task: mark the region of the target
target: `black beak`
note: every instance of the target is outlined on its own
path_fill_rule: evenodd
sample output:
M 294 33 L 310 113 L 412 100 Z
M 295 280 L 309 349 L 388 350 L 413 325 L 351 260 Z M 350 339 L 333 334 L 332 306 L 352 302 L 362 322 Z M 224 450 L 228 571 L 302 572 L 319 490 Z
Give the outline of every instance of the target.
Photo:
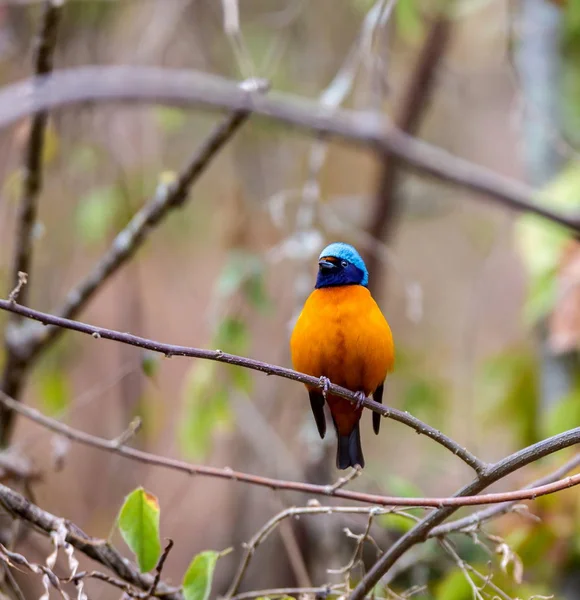
M 320 270 L 328 272 L 336 268 L 335 264 L 329 261 L 324 260 L 320 260 L 319 263 Z

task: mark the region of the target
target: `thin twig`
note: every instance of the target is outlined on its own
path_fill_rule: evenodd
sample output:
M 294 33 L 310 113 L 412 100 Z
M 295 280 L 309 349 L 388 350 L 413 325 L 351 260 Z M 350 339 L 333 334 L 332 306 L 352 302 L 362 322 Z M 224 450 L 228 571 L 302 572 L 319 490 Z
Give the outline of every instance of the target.
M 393 512 L 395 509 L 383 509 L 376 507 L 365 508 L 359 507 L 308 506 L 306 507 L 292 507 L 281 511 L 264 524 L 262 528 L 256 532 L 250 541 L 244 545 L 246 550 L 231 584 L 224 598 L 231 598 L 235 595 L 240 585 L 251 560 L 258 546 L 278 527 L 280 523 L 289 518 L 304 515 L 333 514 L 387 514 Z
M 29 290 L 26 284 L 31 272 L 32 264 L 34 229 L 36 222 L 38 197 L 42 187 L 42 161 L 48 112 L 39 110 L 32 118 L 24 155 L 22 194 L 18 208 L 16 224 L 14 256 L 11 268 L 11 297 L 15 302 L 16 298 L 23 304 L 27 303 Z M 35 46 L 33 62 L 34 73 L 38 76 L 45 76 L 53 70 L 53 58 L 62 10 L 63 0 L 45 0 L 41 22 Z M 14 314 L 4 334 L 4 342 L 6 353 L 4 365 L 0 379 L 0 389 L 13 397 L 19 398 L 24 378 L 24 368 L 21 358 L 10 344 L 10 331 L 17 327 L 19 319 Z M 0 411 L 0 446 L 7 446 L 3 428 L 2 413 Z
M 326 109 L 313 101 L 277 94 L 266 97 L 241 90 L 232 82 L 217 76 L 192 71 L 149 67 L 119 66 L 106 67 L 93 66 L 63 70 L 40 79 L 30 79 L 5 87 L 0 92 L 0 128 L 5 127 L 32 113 L 67 105 L 109 102 L 156 103 L 184 107 L 201 106 L 206 108 L 248 111 L 295 126 L 301 129 L 368 147 L 382 154 L 393 154 L 408 166 L 434 178 L 485 194 L 488 198 L 507 208 L 536 214 L 578 232 L 580 228 L 580 216 L 576 214 L 565 214 L 548 209 L 544 203 L 536 203 L 536 192 L 525 184 L 459 158 L 439 148 L 418 140 L 394 127 L 387 119 L 373 112 Z M 32 94 L 36 84 L 41 86 L 42 94 Z
M 185 356 L 222 362 L 320 387 L 324 384 L 321 380 L 286 368 L 239 356 L 226 353 L 219 350 L 212 351 L 196 348 L 166 344 L 129 334 L 90 325 L 41 312 L 0 299 L 0 310 L 6 310 L 38 321 L 45 324 L 73 330 L 90 335 L 96 339 L 107 339 L 162 353 L 167 357 L 176 356 Z M 488 465 L 456 442 L 435 429 L 406 412 L 365 399 L 364 406 L 386 417 L 407 425 L 420 434 L 424 434 L 449 450 L 479 474 L 485 473 Z M 331 385 L 329 391 L 354 403 L 358 401 L 354 393 L 339 386 Z
M 375 564 L 359 583 L 352 593 L 350 600 L 362 600 L 365 596 L 402 555 L 416 544 L 424 541 L 435 528 L 456 511 L 456 506 L 442 506 L 427 516 L 395 542 Z M 454 498 L 460 501 L 462 497 L 469 497 L 473 494 L 478 494 L 485 488 L 515 471 L 554 452 L 548 449 L 556 440 L 552 437 L 513 454 L 490 466 L 484 477 L 476 479 L 456 492 Z M 531 499 L 538 497 L 536 491 L 545 489 L 558 484 L 554 483 L 549 483 L 542 486 L 527 489 Z M 560 481 L 577 480 L 580 484 L 580 474 Z M 579 443 L 579 439 L 565 446 Z M 511 501 L 517 500 L 512 496 Z M 563 449 L 563 445 L 557 449 Z
M 258 590 L 251 591 L 238 594 L 230 599 L 233 600 L 248 600 L 263 597 L 268 598 L 289 596 L 294 597 L 298 597 L 304 594 L 305 595 L 324 598 L 344 595 L 344 592 L 340 589 L 344 586 L 327 586 L 325 587 L 295 588 L 282 588 Z
M 510 503 L 499 504 L 473 513 L 465 517 L 451 521 L 433 528 L 429 533 L 429 537 L 437 537 L 446 535 L 455 532 L 468 530 L 478 526 L 484 522 L 513 510 L 516 502 L 508 502 Z M 577 454 L 563 465 L 551 473 L 532 482 L 523 489 L 528 489 L 552 483 L 561 479 L 571 471 L 580 466 L 580 454 Z
M 193 475 L 201 475 L 242 482 L 276 490 L 293 491 L 321 496 L 329 496 L 381 506 L 432 507 L 439 508 L 428 517 L 440 513 L 443 507 L 454 512 L 458 507 L 498 503 L 509 501 L 532 499 L 575 486 L 580 484 L 580 474 L 546 485 L 525 490 L 479 495 L 472 495 L 465 493 L 450 497 L 429 498 L 388 496 L 351 491 L 342 489 L 330 490 L 328 486 L 282 480 L 234 471 L 229 468 L 222 468 L 191 464 L 180 460 L 163 457 L 124 446 L 119 447 L 114 440 L 109 440 L 80 431 L 46 416 L 34 409 L 15 401 L 0 392 L 0 403 L 33 421 L 66 437 L 71 440 L 147 464 L 171 469 Z M 510 473 L 555 452 L 580 442 L 580 427 L 554 436 L 516 452 L 492 466 L 489 474 L 464 488 L 464 492 L 475 490 L 474 494 Z
M 402 100 L 395 122 L 402 132 L 414 135 L 418 129 L 429 107 L 436 80 L 437 69 L 449 44 L 452 22 L 447 10 L 443 10 L 435 19 L 426 38 Z M 382 159 L 382 167 L 371 217 L 368 229 L 370 239 L 385 243 L 388 233 L 393 230 L 394 223 L 398 216 L 398 191 L 401 172 L 401 163 L 393 154 L 386 154 Z M 367 254 L 366 261 L 369 272 L 374 274 L 369 287 L 374 296 L 381 288 L 384 270 L 380 268 L 380 247 L 375 247 Z
M 159 559 L 156 569 L 155 577 L 150 589 L 147 592 L 146 598 L 155 596 L 156 591 L 160 581 L 163 567 L 168 556 L 170 552 L 173 547 L 174 543 L 172 539 L 168 539 L 167 543 L 161 556 Z

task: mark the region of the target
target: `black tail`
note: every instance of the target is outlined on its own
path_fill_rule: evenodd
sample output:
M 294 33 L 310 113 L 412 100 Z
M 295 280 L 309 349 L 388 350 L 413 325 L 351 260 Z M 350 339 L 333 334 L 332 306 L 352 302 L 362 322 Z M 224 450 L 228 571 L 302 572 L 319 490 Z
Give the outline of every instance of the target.
M 360 437 L 359 424 L 358 422 L 352 431 L 349 435 L 341 435 L 337 433 L 338 441 L 336 463 L 337 468 L 342 470 L 346 469 L 350 466 L 354 467 L 357 465 L 364 469 L 365 464 Z

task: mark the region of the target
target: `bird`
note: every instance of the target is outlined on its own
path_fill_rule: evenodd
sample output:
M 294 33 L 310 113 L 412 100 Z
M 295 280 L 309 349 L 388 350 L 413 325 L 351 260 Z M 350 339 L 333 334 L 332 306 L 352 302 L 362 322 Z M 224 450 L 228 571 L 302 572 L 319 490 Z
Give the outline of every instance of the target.
M 354 246 L 341 242 L 334 242 L 323 249 L 318 259 L 318 272 L 314 289 L 307 299 L 293 329 L 290 341 L 291 358 L 294 370 L 319 378 L 322 383 L 318 386 L 306 385 L 314 418 L 320 437 L 324 439 L 326 431 L 325 399 L 328 405 L 338 440 L 335 466 L 340 470 L 365 466 L 359 427 L 363 409 L 362 402 L 371 394 L 376 402 L 382 403 L 385 379 L 394 366 L 395 351 L 392 333 L 388 323 L 368 289 L 368 271 L 362 258 Z M 358 399 L 355 403 L 327 392 L 330 381 L 355 393 Z M 373 411 L 372 420 L 374 433 L 379 434 L 381 415 Z

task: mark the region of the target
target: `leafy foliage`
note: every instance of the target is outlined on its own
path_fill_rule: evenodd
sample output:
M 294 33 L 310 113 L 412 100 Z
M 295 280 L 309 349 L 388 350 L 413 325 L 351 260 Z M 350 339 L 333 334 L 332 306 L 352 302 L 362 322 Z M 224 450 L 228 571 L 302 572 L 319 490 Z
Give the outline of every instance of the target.
M 118 516 L 118 526 L 124 540 L 135 555 L 141 572 L 148 572 L 156 566 L 161 554 L 161 546 L 159 534 L 159 526 L 160 510 L 157 498 L 140 487 L 127 496 Z
M 208 600 L 210 595 L 213 576 L 216 564 L 221 554 L 215 551 L 204 551 L 195 556 L 188 568 L 183 579 L 183 593 L 185 600 Z

